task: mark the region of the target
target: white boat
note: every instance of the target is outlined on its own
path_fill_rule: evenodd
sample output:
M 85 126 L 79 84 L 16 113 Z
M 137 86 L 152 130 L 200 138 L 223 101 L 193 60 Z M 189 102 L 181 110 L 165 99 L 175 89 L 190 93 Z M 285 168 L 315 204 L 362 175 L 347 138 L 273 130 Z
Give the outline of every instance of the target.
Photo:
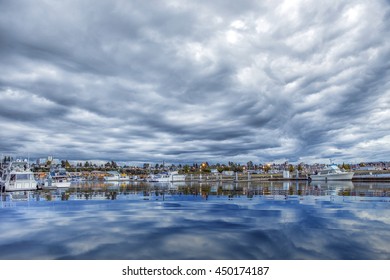
M 130 179 L 130 177 L 125 174 L 121 174 L 115 171 L 109 171 L 108 173 L 107 171 L 107 176 L 104 176 L 104 180 L 107 181 L 129 181 Z
M 67 179 L 69 178 L 64 177 L 60 177 L 56 176 L 58 177 L 49 178 L 45 181 L 44 186 L 44 187 L 61 188 L 68 188 L 70 187 L 72 182 Z
M 331 164 L 326 168 L 320 171 L 319 171 L 315 174 L 310 175 L 310 179 L 313 181 L 320 181 L 339 180 L 352 180 L 354 173 L 355 172 L 351 172 L 345 171 L 340 170 L 338 166 L 334 164 Z
M 163 183 L 176 182 L 185 181 L 186 175 L 182 174 L 180 174 L 176 171 L 172 171 L 174 172 L 165 172 L 153 175 L 153 176 L 148 179 L 149 182 L 159 182 Z
M 389 180 L 390 178 L 390 173 L 386 173 L 372 174 L 372 172 L 368 173 L 370 174 L 356 175 L 354 175 L 354 178 L 358 180 Z
M 119 181 L 130 181 L 130 176 L 129 176 L 125 174 L 120 174 Z
M 26 162 L 20 162 L 12 162 L 7 168 L 3 170 L 3 174 L 2 179 L 0 183 L 2 192 L 7 191 L 21 191 L 34 190 L 38 189 L 38 184 L 34 177 L 33 173 L 28 166 Z
M 118 172 L 114 171 L 108 171 L 107 174 L 107 176 L 104 176 L 104 180 L 107 181 L 119 181 L 120 175 Z
M 153 180 L 156 175 L 152 174 L 149 174 L 148 176 L 143 179 L 143 181 L 149 182 L 153 182 Z
M 87 181 L 86 178 L 79 176 L 72 176 L 70 179 L 71 183 L 79 183 Z
M 65 169 L 62 168 L 57 170 L 52 169 L 49 174 L 49 175 L 42 185 L 43 188 L 69 188 L 71 185 L 71 181 Z

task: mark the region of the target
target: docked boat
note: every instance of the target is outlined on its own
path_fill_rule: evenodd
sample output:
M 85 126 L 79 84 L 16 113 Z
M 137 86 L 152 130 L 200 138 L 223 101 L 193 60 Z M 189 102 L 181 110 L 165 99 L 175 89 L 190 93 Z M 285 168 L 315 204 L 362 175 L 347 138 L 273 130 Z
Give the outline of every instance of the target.
M 0 183 L 0 188 L 2 192 L 9 191 L 22 191 L 35 190 L 39 188 L 37 181 L 35 180 L 34 173 L 31 171 L 26 162 L 17 161 L 15 162 L 11 162 L 7 168 L 3 170 L 2 179 Z
M 312 174 L 309 178 L 313 181 L 317 181 L 342 180 L 352 180 L 352 178 L 354 174 L 354 172 L 343 171 L 335 164 L 331 164 L 326 168 L 320 171 L 316 172 L 316 174 Z
M 72 184 L 73 183 L 79 183 L 87 181 L 86 178 L 79 176 L 71 176 L 70 180 Z
M 163 183 L 176 182 L 185 181 L 186 175 L 182 174 L 180 174 L 176 171 L 172 171 L 174 172 L 165 172 L 153 175 L 153 176 L 148 179 L 149 182 L 158 182 Z
M 68 188 L 70 187 L 72 182 L 67 178 L 63 177 L 50 177 L 45 181 L 44 186 L 44 187 L 53 188 Z
M 126 181 L 130 181 L 130 176 L 127 175 L 122 173 L 121 175 L 120 173 L 119 181 L 123 181 L 121 182 Z
M 42 186 L 44 188 L 68 188 L 70 187 L 72 182 L 71 181 L 66 170 L 61 168 L 61 169 L 56 170 L 52 169 L 50 172 L 48 177 L 44 182 Z
M 143 178 L 143 181 L 148 182 L 152 182 L 154 179 L 155 175 L 153 174 L 149 174 L 147 177 Z
M 130 177 L 125 174 L 120 174 L 119 172 L 113 171 L 109 171 L 108 173 L 107 171 L 107 176 L 104 176 L 104 180 L 107 181 L 129 181 L 130 179 Z
M 120 175 L 118 172 L 114 171 L 109 171 L 105 177 L 104 175 L 104 180 L 107 181 L 119 181 Z

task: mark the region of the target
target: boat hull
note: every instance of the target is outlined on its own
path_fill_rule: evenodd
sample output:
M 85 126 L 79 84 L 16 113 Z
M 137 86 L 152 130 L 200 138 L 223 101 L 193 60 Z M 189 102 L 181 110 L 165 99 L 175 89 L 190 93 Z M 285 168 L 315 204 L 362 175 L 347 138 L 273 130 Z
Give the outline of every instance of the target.
M 348 180 L 352 180 L 352 178 L 354 174 L 354 172 L 342 172 L 344 173 L 330 174 L 323 174 L 311 175 L 310 177 L 312 181 L 331 181 Z
M 177 182 L 181 182 L 185 181 L 185 176 L 176 176 L 178 177 L 170 178 L 157 178 L 151 179 L 147 182 L 155 182 L 164 183 Z
M 104 180 L 107 181 L 115 182 L 116 180 L 116 182 L 119 181 L 130 181 L 130 177 L 117 177 L 111 176 L 113 177 L 104 177 Z
M 39 188 L 36 183 L 34 184 L 30 184 L 18 187 L 6 187 L 3 189 L 7 192 L 24 191 L 29 191 L 38 190 Z
M 153 176 L 146 181 L 151 182 L 166 183 L 177 182 L 181 182 L 185 181 L 186 177 L 186 175 L 179 174 L 175 173 L 170 173 L 172 174 L 158 174 Z
M 52 183 L 52 187 L 61 188 L 69 188 L 71 186 L 71 182 L 67 182 L 67 181 L 65 182 L 54 182 Z
M 119 177 L 104 177 L 104 180 L 107 181 L 119 181 Z

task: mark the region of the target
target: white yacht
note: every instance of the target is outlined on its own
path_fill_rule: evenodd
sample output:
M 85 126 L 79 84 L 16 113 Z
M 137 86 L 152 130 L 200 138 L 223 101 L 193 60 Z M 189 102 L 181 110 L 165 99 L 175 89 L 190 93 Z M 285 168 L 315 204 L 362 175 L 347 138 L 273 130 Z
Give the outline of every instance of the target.
M 164 182 L 162 183 L 176 182 L 185 181 L 186 175 L 182 174 L 180 174 L 176 171 L 172 171 L 174 172 L 165 172 L 154 175 L 147 181 L 152 182 Z
M 71 186 L 71 181 L 65 169 L 61 168 L 56 170 L 52 169 L 50 171 L 49 175 L 45 181 L 44 182 L 42 187 L 55 188 L 67 188 Z
M 33 173 L 28 166 L 26 162 L 21 161 L 17 161 L 9 164 L 9 166 L 5 169 L 3 171 L 2 179 L 0 183 L 2 192 L 7 191 L 23 191 L 34 190 L 38 189 L 38 184 L 34 177 Z
M 313 181 L 320 181 L 339 180 L 352 180 L 352 178 L 354 174 L 354 172 L 343 171 L 339 169 L 339 167 L 335 164 L 331 164 L 326 168 L 320 171 L 316 172 L 316 174 L 314 174 L 310 175 L 310 179 Z
M 104 176 L 104 180 L 107 181 L 129 181 L 130 179 L 130 177 L 125 174 L 120 174 L 119 172 L 115 171 L 109 171 L 107 175 L 108 176 Z
M 108 171 L 107 174 L 107 176 L 104 176 L 104 180 L 107 181 L 119 181 L 120 175 L 118 172 L 114 171 Z
M 129 178 L 131 177 L 125 174 L 120 174 L 119 181 L 130 181 L 131 178 Z
M 51 188 L 49 187 L 56 188 L 68 188 L 70 187 L 72 182 L 67 178 L 65 177 L 61 177 L 55 176 L 57 177 L 49 177 L 44 183 L 44 187 L 46 187 Z

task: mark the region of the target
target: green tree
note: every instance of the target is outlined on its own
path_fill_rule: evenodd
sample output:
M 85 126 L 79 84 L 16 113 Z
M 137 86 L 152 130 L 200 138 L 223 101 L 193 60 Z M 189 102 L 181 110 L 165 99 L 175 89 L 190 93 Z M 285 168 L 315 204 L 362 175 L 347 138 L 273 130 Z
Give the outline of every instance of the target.
M 184 165 L 183 169 L 184 173 L 189 173 L 190 169 L 190 167 L 187 163 L 186 165 Z
M 267 173 L 271 170 L 271 166 L 268 164 L 267 164 L 263 166 L 264 172 Z
M 345 164 L 344 161 L 342 165 L 341 164 L 341 169 L 348 170 L 352 169 L 351 168 L 349 164 Z
M 247 166 L 248 170 L 253 170 L 254 166 L 252 161 L 248 161 L 250 162 L 247 162 Z

